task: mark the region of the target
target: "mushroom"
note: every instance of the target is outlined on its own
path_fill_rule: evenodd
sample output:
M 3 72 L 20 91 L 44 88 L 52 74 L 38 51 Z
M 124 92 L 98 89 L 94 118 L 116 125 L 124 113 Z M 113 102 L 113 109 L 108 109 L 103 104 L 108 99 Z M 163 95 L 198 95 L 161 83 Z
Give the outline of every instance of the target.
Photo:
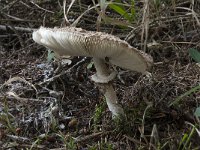
M 103 90 L 109 110 L 112 112 L 113 116 L 117 116 L 124 115 L 124 112 L 122 108 L 118 103 L 118 99 L 115 92 L 111 82 L 115 77 L 117 73 L 110 71 L 105 59 L 107 58 L 111 64 L 127 69 L 139 72 L 144 73 L 151 67 L 153 61 L 151 57 L 145 53 L 138 50 L 129 45 L 127 42 L 122 40 L 115 36 L 101 32 L 87 31 L 83 29 L 79 28 L 72 27 L 56 28 L 50 28 L 40 27 L 40 29 L 34 31 L 32 36 L 34 41 L 54 51 L 57 56 L 64 56 L 68 55 L 73 56 L 82 56 L 93 57 L 94 65 L 96 69 L 96 74 L 92 76 L 92 80 L 100 85 Z

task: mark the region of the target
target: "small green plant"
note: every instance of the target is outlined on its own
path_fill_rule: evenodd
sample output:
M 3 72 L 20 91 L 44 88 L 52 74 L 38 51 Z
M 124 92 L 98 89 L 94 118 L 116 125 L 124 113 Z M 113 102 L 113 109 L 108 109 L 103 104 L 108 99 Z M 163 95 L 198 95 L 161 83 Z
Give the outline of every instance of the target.
M 178 150 L 187 150 L 191 149 L 191 146 L 190 148 L 191 144 L 190 142 L 192 137 L 194 134 L 195 130 L 195 126 L 194 126 L 191 131 L 190 134 L 185 133 L 182 138 L 179 144 Z
M 186 136 L 185 140 L 186 138 L 185 143 L 183 140 L 182 144 L 185 146 L 182 146 L 186 149 L 191 149 L 192 143 L 191 139 L 194 134 L 194 133 L 198 133 L 197 134 L 200 138 L 200 132 L 198 128 L 196 128 L 200 126 L 199 125 L 195 125 L 189 122 L 187 122 L 185 123 L 189 125 L 193 128 L 192 129 L 189 135 L 187 136 Z M 199 146 L 198 146 L 195 148 L 192 149 L 195 150 L 199 149 Z
M 51 121 L 49 122 L 50 124 L 50 129 L 53 131 L 57 131 L 58 129 L 59 123 L 58 125 L 58 120 L 55 116 L 51 115 L 53 116 L 50 116 Z
M 96 106 L 94 115 L 93 116 L 94 125 L 96 126 L 100 121 L 101 118 L 104 110 L 105 110 L 106 106 L 106 104 L 105 99 L 103 102 Z
M 115 130 L 116 132 L 120 132 L 127 133 L 128 130 L 129 132 L 129 128 L 130 129 L 127 121 L 125 117 L 124 119 L 124 116 L 120 116 L 115 118 L 114 119 L 114 124 Z
M 178 97 L 171 103 L 170 102 L 169 106 L 178 105 L 178 104 L 183 97 L 191 95 L 191 94 L 199 91 L 200 89 L 200 85 L 197 86 L 192 88 L 188 91 L 184 93 Z M 197 63 L 200 63 L 200 53 L 197 49 L 191 48 L 189 50 L 189 54 L 193 60 L 194 59 Z
M 192 129 L 188 135 L 188 133 L 184 133 L 184 134 L 179 144 L 178 150 L 186 150 L 191 149 L 191 139 L 195 132 L 195 129 L 198 133 L 199 132 L 195 126 L 193 125 L 192 124 Z M 182 94 L 182 95 L 175 99 L 176 100 L 169 105 L 170 106 L 174 105 L 178 105 L 178 104 L 183 97 L 190 95 L 193 93 L 198 92 L 200 89 L 200 85 L 199 85 L 195 87 L 194 87 L 188 91 Z M 189 48 L 189 53 L 192 59 L 193 59 L 198 63 L 200 63 L 200 53 L 197 49 L 191 48 L 190 50 Z M 200 117 L 200 107 L 197 107 L 194 113 L 194 114 L 196 117 Z
M 61 138 L 62 141 L 65 146 L 65 149 L 68 150 L 76 150 L 77 148 L 75 141 L 71 136 L 65 135 L 61 132 L 60 131 L 57 135 Z
M 114 150 L 114 148 L 113 144 L 112 144 L 108 142 L 103 142 L 99 143 L 97 146 L 97 144 L 90 147 L 89 148 L 88 150 L 98 150 L 96 149 L 105 150 Z
M 74 139 L 71 137 L 70 137 L 68 142 L 67 145 L 67 149 L 70 150 L 76 150 L 77 149 Z
M 189 134 L 187 133 L 184 134 L 179 144 L 178 150 L 184 150 L 191 149 L 191 139 L 195 132 L 195 130 L 198 132 L 197 128 L 193 125 L 192 124 L 192 129 L 190 133 Z M 191 95 L 191 94 L 199 91 L 200 89 L 200 85 L 197 86 L 192 88 L 188 91 L 184 93 L 180 96 L 173 102 L 168 106 L 177 105 L 182 98 L 186 96 Z M 192 48 L 190 49 L 189 50 L 189 55 L 190 55 L 192 59 L 198 63 L 200 63 L 200 52 L 196 49 Z M 194 116 L 199 117 L 200 117 L 200 107 L 197 107 L 194 113 Z
M 28 150 L 32 150 L 41 142 L 41 138 L 37 138 L 33 143 L 31 146 L 32 147 Z
M 12 115 L 9 113 L 9 109 L 8 105 L 7 100 L 8 99 L 4 98 L 3 108 L 3 112 L 1 113 L 0 114 L 0 122 L 4 125 L 5 125 L 6 128 L 11 132 L 15 134 L 16 134 L 16 128 L 12 123 L 14 119 Z
M 100 0 L 99 2 L 100 10 L 96 9 L 99 15 L 97 21 L 97 28 L 98 30 L 102 19 L 106 24 L 109 24 L 116 25 L 122 27 L 126 27 L 131 26 L 131 24 L 135 19 L 136 14 L 135 7 L 135 2 L 136 1 L 132 0 L 128 3 L 124 4 L 121 0 L 116 0 L 108 2 L 109 1 L 104 0 Z M 118 19 L 107 16 L 105 12 L 106 12 L 107 7 L 113 10 L 113 12 L 118 14 L 124 19 L 123 21 Z

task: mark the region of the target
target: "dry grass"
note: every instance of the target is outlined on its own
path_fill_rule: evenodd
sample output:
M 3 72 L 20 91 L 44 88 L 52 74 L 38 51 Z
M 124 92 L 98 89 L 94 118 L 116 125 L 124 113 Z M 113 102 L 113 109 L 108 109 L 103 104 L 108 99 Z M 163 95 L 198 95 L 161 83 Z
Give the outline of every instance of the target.
M 113 34 L 128 41 L 132 45 L 139 48 L 146 46 L 146 52 L 153 56 L 155 64 L 151 71 L 151 75 L 143 75 L 118 68 L 120 75 L 114 82 L 120 101 L 126 112 L 127 116 L 123 124 L 112 120 L 104 101 L 104 97 L 99 92 L 97 88 L 89 78 L 95 71 L 93 67 L 87 67 L 90 63 L 90 58 L 72 58 L 72 65 L 65 65 L 60 68 L 57 63 L 47 63 L 47 54 L 45 48 L 38 45 L 31 40 L 31 30 L 37 28 L 42 25 L 50 27 L 57 26 L 66 26 L 62 5 L 62 1 L 35 1 L 31 2 L 26 0 L 22 1 L 0 1 L 0 123 L 0 147 L 3 149 L 79 149 L 128 149 L 126 150 L 135 149 L 171 149 L 169 150 L 178 149 L 182 150 L 187 149 L 200 149 L 200 140 L 199 129 L 200 123 L 199 118 L 194 117 L 194 111 L 199 105 L 199 92 L 195 92 L 188 96 L 183 97 L 178 103 L 178 105 L 171 105 L 178 97 L 199 84 L 200 74 L 200 67 L 189 57 L 188 48 L 200 48 L 199 24 L 200 4 L 197 0 L 193 5 L 192 1 L 159 1 L 159 4 L 135 2 L 136 16 L 136 20 L 127 28 L 115 24 L 119 23 L 128 22 L 123 17 L 108 8 L 106 10 L 106 15 L 115 19 L 114 26 L 101 20 L 100 24 L 96 22 L 99 15 L 97 9 L 92 9 L 82 16 L 77 25 L 79 27 L 89 30 L 98 30 Z M 71 24 L 77 18 L 84 12 L 93 6 L 93 2 L 88 1 L 78 1 L 74 3 L 69 11 L 67 18 Z M 143 13 L 144 6 L 148 7 L 149 12 Z M 66 10 L 70 4 L 71 3 L 67 3 Z M 49 82 L 45 80 L 52 78 Z

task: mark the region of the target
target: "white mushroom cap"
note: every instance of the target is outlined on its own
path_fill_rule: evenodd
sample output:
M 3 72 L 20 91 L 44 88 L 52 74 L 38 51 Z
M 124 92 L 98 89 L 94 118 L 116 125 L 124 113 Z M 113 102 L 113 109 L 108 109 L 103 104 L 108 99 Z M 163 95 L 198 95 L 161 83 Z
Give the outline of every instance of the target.
M 33 40 L 42 45 L 49 48 L 54 51 L 57 55 L 62 56 L 68 55 L 73 56 L 84 56 L 100 58 L 104 59 L 107 57 L 110 63 L 123 68 L 144 73 L 151 65 L 153 61 L 150 56 L 134 48 L 124 41 L 115 36 L 108 34 L 100 32 L 87 31 L 80 28 L 69 27 L 61 28 L 46 28 L 42 27 L 33 33 Z

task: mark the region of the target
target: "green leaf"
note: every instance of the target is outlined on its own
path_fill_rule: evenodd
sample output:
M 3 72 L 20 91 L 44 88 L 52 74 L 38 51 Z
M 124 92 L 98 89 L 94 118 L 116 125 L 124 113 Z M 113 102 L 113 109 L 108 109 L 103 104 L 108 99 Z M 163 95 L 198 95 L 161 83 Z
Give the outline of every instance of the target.
M 54 59 L 55 54 L 50 50 L 48 50 L 48 52 L 47 61 L 50 62 Z
M 197 107 L 194 113 L 194 114 L 196 117 L 200 117 L 200 107 Z
M 100 7 L 102 11 L 106 11 L 105 10 L 107 6 L 106 0 L 100 0 Z
M 91 69 L 94 63 L 92 62 L 91 62 L 87 65 L 87 69 Z
M 122 4 L 117 6 L 119 6 L 124 10 L 126 10 L 121 0 L 115 0 L 113 1 L 119 4 Z
M 200 61 L 200 53 L 197 49 L 191 48 L 190 50 L 189 48 L 189 53 L 193 60 L 194 59 L 198 64 Z
M 120 6 L 112 3 L 113 4 L 109 4 L 109 7 L 115 11 L 126 19 L 130 21 L 132 20 L 132 19 L 123 7 Z

